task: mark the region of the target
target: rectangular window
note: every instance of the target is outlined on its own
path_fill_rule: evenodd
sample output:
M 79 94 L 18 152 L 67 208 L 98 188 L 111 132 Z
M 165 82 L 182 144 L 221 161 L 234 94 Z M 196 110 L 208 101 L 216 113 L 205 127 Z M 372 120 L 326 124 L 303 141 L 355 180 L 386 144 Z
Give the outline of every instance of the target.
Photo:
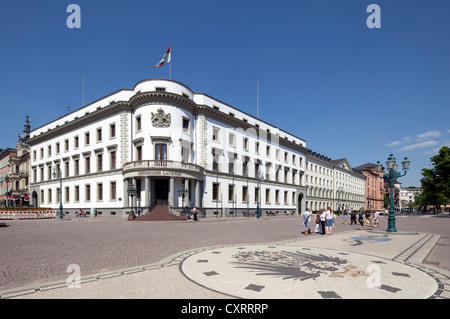
M 187 132 L 189 131 L 189 123 L 190 123 L 189 119 L 185 118 L 183 118 L 182 121 L 182 126 L 184 131 Z
M 141 131 L 142 127 L 141 126 L 141 116 L 137 116 L 136 119 L 136 131 Z
M 110 169 L 116 169 L 116 151 L 111 151 L 110 154 Z
M 90 134 L 91 133 L 87 132 L 85 134 L 85 146 L 91 145 L 90 144 Z
M 77 184 L 74 189 L 74 198 L 75 202 L 79 202 L 80 199 L 79 194 L 79 187 Z
M 270 204 L 270 189 L 266 189 L 265 192 L 265 200 L 266 204 Z
M 88 184 L 86 185 L 85 186 L 85 201 L 90 201 L 91 199 L 91 189 L 89 184 Z
M 219 190 L 220 184 L 218 183 L 213 183 L 212 186 L 212 200 L 214 201 L 218 201 L 219 199 Z
M 244 176 L 248 176 L 248 162 L 249 161 L 245 160 L 242 165 L 242 175 Z
M 220 129 L 216 127 L 213 127 L 213 135 L 212 140 L 215 141 L 219 141 L 219 139 Z
M 142 146 L 140 145 L 136 147 L 136 153 L 137 161 L 142 161 Z
M 227 173 L 234 174 L 234 170 L 235 162 L 234 158 L 229 158 L 229 166 L 228 164 L 229 172 Z
M 160 161 L 166 161 L 167 159 L 167 144 L 155 144 L 155 160 Z
M 244 202 L 248 202 L 248 188 L 247 186 L 243 186 L 242 189 L 242 201 Z
M 65 201 L 67 204 L 70 200 L 70 189 L 69 187 L 65 187 Z
M 80 137 L 76 136 L 74 138 L 74 148 L 78 148 L 79 146 L 79 138 Z
M 75 159 L 74 162 L 74 175 L 77 176 L 79 175 L 79 159 Z
M 111 192 L 110 190 L 111 198 L 109 199 L 113 200 L 116 200 L 116 182 L 114 181 L 110 183 Z
M 85 160 L 85 173 L 88 174 L 90 173 L 90 157 L 86 157 Z
M 234 148 L 235 144 L 235 134 L 231 133 L 229 133 L 229 146 L 233 146 Z
M 110 138 L 112 138 L 116 137 L 116 128 L 115 124 L 110 124 Z
M 98 183 L 97 186 L 97 199 L 98 201 L 102 201 L 103 199 L 103 185 L 102 183 Z
M 103 154 L 98 154 L 97 157 L 97 171 L 100 172 L 103 170 Z
M 234 189 L 235 185 L 233 184 L 229 184 L 228 189 L 228 201 L 234 201 Z
M 102 130 L 103 129 L 99 128 L 97 130 L 97 142 L 101 142 L 102 140 Z
M 64 163 L 65 169 L 65 177 L 69 177 L 70 176 L 69 165 L 69 161 L 65 161 Z

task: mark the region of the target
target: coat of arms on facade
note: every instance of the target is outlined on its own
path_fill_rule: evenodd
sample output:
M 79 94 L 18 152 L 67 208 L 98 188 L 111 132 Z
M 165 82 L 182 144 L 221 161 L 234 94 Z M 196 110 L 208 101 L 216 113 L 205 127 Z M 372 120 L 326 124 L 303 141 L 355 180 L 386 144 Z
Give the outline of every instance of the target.
M 151 112 L 152 116 L 151 119 L 153 127 L 169 127 L 171 123 L 171 117 L 170 113 L 166 114 L 164 112 L 162 108 L 159 108 L 156 113 Z

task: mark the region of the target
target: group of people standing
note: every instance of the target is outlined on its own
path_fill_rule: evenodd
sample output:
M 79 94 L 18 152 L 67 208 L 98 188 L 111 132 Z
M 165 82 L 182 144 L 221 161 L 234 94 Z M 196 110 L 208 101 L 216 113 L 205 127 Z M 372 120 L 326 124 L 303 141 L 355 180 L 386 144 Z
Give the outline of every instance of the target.
M 376 228 L 380 227 L 379 226 L 379 213 L 380 212 L 376 211 L 372 214 L 372 212 L 368 210 L 369 211 L 363 212 L 361 208 L 358 213 L 356 211 L 352 211 L 350 214 L 346 208 L 343 213 L 344 219 L 344 223 L 347 224 L 349 216 L 350 215 L 351 222 L 350 225 L 354 225 L 353 224 L 357 225 L 357 218 L 358 216 L 358 221 L 362 227 L 363 226 L 370 225 Z
M 312 234 L 311 229 L 311 224 L 315 225 L 315 229 L 314 232 L 323 235 L 331 235 L 333 227 L 335 226 L 335 222 L 337 215 L 333 213 L 332 209 L 328 206 L 327 209 L 321 209 L 314 215 L 308 207 L 303 214 L 303 220 L 304 234 L 308 235 Z M 351 225 L 357 225 L 357 216 L 359 224 L 362 226 L 370 225 L 376 228 L 379 227 L 379 213 L 374 211 L 373 215 L 370 211 L 363 212 L 361 208 L 358 214 L 355 210 L 350 213 L 347 208 L 343 213 L 344 222 L 346 225 L 350 216 L 351 220 Z
M 303 213 L 304 220 L 303 225 L 305 229 L 304 234 L 309 236 L 311 233 L 311 226 L 313 219 L 315 224 L 315 228 L 314 232 L 323 235 L 332 235 L 332 230 L 335 224 L 335 218 L 337 217 L 329 206 L 326 210 L 322 209 L 314 215 L 311 212 L 309 208 Z

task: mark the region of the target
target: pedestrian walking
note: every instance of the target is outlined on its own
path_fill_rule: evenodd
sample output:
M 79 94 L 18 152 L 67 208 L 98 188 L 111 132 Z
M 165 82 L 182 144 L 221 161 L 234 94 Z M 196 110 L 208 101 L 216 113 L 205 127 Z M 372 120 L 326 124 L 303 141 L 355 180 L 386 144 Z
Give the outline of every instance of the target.
M 358 220 L 362 227 L 364 224 L 364 213 L 361 208 L 358 214 Z
M 373 219 L 374 227 L 377 228 L 379 227 L 379 213 L 380 212 L 376 211 L 373 216 Z
M 353 210 L 351 213 L 351 225 L 355 224 L 355 225 L 357 224 L 356 217 L 356 211 Z
M 304 213 L 303 214 L 304 223 L 303 221 L 304 231 L 305 236 L 310 234 L 311 220 L 311 213 L 309 208 L 308 207 Z
M 349 218 L 349 214 L 348 209 L 345 209 L 343 213 L 344 224 L 347 224 Z
M 194 217 L 194 221 L 198 221 L 197 217 L 198 211 L 195 205 L 192 212 Z
M 370 226 L 373 226 L 371 215 L 371 211 L 370 210 L 366 210 L 365 215 L 364 226 L 367 226 L 365 225 L 370 224 Z

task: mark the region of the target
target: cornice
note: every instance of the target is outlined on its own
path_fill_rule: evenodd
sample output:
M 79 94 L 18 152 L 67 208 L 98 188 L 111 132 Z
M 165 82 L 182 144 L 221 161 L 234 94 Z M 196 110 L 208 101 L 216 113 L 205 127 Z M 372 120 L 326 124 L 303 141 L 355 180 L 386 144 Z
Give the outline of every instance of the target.
M 99 120 L 105 118 L 106 115 L 112 115 L 119 112 L 124 111 L 129 111 L 130 107 L 127 101 L 119 101 L 111 104 L 105 107 L 97 109 L 95 112 L 85 114 L 85 115 L 74 120 L 66 123 L 53 129 L 48 130 L 45 132 L 33 137 L 28 140 L 28 142 L 31 146 L 44 141 L 48 139 L 53 138 L 57 135 L 63 134 L 75 129 L 79 129 L 79 127 Z
M 147 102 L 168 102 L 172 105 L 175 101 L 175 104 L 184 108 L 189 112 L 193 113 L 196 107 L 196 103 L 187 97 L 178 94 L 167 92 L 151 91 L 153 92 L 139 92 L 130 98 L 129 101 L 130 106 L 136 109 L 142 106 Z

